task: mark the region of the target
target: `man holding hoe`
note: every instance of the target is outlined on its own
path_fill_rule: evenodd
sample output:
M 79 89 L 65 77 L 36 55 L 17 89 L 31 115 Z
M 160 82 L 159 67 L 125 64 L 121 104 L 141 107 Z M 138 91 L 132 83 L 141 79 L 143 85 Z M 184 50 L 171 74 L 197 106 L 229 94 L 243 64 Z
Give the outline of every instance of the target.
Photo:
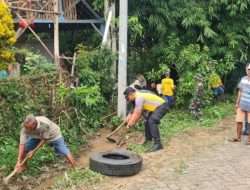
M 139 120 L 143 112 L 146 111 L 148 112 L 145 123 L 145 143 L 146 143 L 153 140 L 153 145 L 149 151 L 152 152 L 162 149 L 163 147 L 161 143 L 160 134 L 158 127 L 159 124 L 161 119 L 166 113 L 169 109 L 169 106 L 167 102 L 162 98 L 152 93 L 148 92 L 140 92 L 131 87 L 127 87 L 127 88 L 124 92 L 125 97 L 127 101 L 131 102 L 134 104 L 134 108 L 132 112 L 128 115 L 126 119 L 127 127 L 131 127 L 135 125 Z
M 48 142 L 49 145 L 53 147 L 56 153 L 65 156 L 68 161 L 73 168 L 75 165 L 75 161 L 65 143 L 60 129 L 58 125 L 51 121 L 47 118 L 43 116 L 38 116 L 28 115 L 22 125 L 22 128 L 20 134 L 20 140 L 18 157 L 17 162 L 15 168 L 17 172 L 18 173 L 22 172 L 26 167 L 25 163 L 22 164 L 22 162 L 25 158 L 27 156 L 31 159 L 35 153 L 36 149 L 36 147 L 40 147 L 47 142 Z

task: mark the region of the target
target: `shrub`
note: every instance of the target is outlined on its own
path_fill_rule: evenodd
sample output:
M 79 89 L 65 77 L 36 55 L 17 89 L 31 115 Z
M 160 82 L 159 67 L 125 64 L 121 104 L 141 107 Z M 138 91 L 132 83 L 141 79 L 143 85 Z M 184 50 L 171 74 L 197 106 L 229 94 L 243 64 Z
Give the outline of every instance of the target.
M 7 68 L 7 64 L 14 61 L 14 55 L 11 49 L 12 46 L 15 42 L 16 41 L 15 36 L 14 26 L 12 17 L 10 12 L 7 6 L 4 2 L 0 2 L 0 70 L 8 69 Z

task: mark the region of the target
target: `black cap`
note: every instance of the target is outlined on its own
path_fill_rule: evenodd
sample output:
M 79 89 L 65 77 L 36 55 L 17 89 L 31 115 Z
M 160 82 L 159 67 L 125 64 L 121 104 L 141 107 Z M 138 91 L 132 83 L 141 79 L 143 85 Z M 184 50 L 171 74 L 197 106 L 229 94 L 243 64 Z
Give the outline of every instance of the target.
M 127 100 L 127 98 L 130 93 L 134 93 L 135 91 L 135 89 L 131 87 L 127 87 L 123 93 L 126 98 Z

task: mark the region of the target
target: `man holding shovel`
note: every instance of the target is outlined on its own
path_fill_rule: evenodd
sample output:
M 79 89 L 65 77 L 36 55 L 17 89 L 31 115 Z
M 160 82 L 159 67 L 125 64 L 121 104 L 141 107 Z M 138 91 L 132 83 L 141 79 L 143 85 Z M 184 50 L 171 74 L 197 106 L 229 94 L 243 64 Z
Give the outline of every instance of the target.
M 73 168 L 75 165 L 75 161 L 66 145 L 62 136 L 61 131 L 58 125 L 51 121 L 47 118 L 43 116 L 38 116 L 28 115 L 22 125 L 22 127 L 20 135 L 20 140 L 18 157 L 17 162 L 15 168 L 16 172 L 19 173 L 23 171 L 26 167 L 26 164 L 21 162 L 25 159 L 26 155 L 30 158 L 32 158 L 35 153 L 36 149 L 36 147 L 42 147 L 42 145 L 46 143 L 47 141 L 49 145 L 53 147 L 56 153 L 65 156 L 68 161 L 71 165 Z
M 159 124 L 161 119 L 166 113 L 169 109 L 169 106 L 167 102 L 162 98 L 152 93 L 148 92 L 142 92 L 136 91 L 132 87 L 128 87 L 124 92 L 124 97 L 125 95 L 126 100 L 133 103 L 134 107 L 133 111 L 129 114 L 128 115 L 126 119 L 127 125 L 129 128 L 135 125 L 139 120 L 143 112 L 146 111 L 148 112 L 148 116 L 146 117 L 145 126 L 145 143 L 146 143 L 153 140 L 153 145 L 149 151 L 149 152 L 153 152 L 162 149 L 163 147 L 161 143 L 160 134 L 158 127 Z

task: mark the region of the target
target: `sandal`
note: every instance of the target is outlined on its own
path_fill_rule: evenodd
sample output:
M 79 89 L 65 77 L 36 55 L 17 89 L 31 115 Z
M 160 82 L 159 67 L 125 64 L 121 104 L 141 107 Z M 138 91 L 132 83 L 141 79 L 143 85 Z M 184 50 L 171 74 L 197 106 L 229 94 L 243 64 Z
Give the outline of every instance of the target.
M 233 138 L 228 140 L 231 142 L 240 142 L 242 140 L 238 138 Z M 250 142 L 249 141 L 249 143 L 250 143 Z

